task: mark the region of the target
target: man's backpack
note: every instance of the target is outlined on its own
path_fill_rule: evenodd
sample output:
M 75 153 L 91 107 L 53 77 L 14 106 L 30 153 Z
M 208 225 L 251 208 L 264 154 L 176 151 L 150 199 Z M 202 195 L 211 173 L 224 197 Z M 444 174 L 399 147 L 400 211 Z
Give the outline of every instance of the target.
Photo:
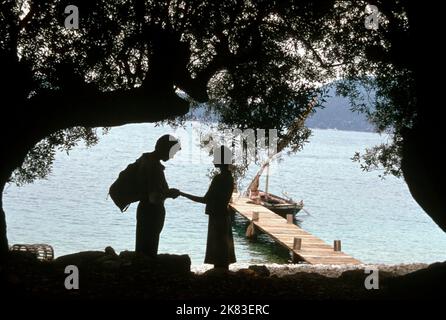
M 143 173 L 141 169 L 142 166 L 142 162 L 147 155 L 148 154 L 144 154 L 139 158 L 135 162 L 128 165 L 124 170 L 120 172 L 118 177 L 110 187 L 109 190 L 109 194 L 114 203 L 118 206 L 121 212 L 125 212 L 131 203 L 139 201 L 143 198 L 146 193 L 146 187 L 144 183 L 144 178 Z

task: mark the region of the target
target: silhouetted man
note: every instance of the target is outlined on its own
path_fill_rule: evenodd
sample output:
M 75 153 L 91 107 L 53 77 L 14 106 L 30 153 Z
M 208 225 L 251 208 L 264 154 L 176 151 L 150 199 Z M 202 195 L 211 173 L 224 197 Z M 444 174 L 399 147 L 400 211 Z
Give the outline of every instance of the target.
M 147 192 L 147 197 L 140 201 L 137 210 L 136 243 L 136 252 L 140 252 L 152 257 L 156 257 L 157 255 L 160 234 L 164 225 L 165 213 L 164 202 L 166 198 L 176 198 L 179 194 L 178 189 L 169 189 L 164 173 L 164 167 L 159 160 L 166 161 L 172 158 L 176 152 L 180 149 L 179 141 L 171 135 L 164 135 L 158 139 L 154 151 L 150 153 L 145 153 L 143 159 L 142 164 L 140 168 Z

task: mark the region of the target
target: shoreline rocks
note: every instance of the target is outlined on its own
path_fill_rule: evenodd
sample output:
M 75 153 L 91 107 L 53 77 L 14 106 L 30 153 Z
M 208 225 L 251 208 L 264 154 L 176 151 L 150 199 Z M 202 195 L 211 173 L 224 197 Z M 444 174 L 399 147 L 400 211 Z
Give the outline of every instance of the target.
M 150 272 L 154 274 L 187 275 L 191 272 L 191 261 L 188 255 L 159 254 L 156 259 L 151 258 L 139 253 L 131 251 L 123 251 L 118 256 L 112 247 L 108 247 L 103 251 L 85 251 L 58 257 L 53 263 L 57 267 L 61 267 L 65 268 L 68 265 L 74 265 L 81 269 L 101 270 L 109 272 L 116 271 L 123 269 L 128 272 L 132 271 L 139 271 Z
M 261 268 L 268 271 L 271 276 L 274 275 L 280 277 L 291 275 L 302 272 L 309 273 L 316 273 L 324 276 L 333 278 L 341 276 L 343 272 L 355 270 L 376 269 L 381 271 L 390 273 L 396 276 L 400 276 L 422 269 L 427 268 L 430 264 L 421 263 L 399 264 L 372 264 L 350 265 L 321 265 L 299 264 L 268 264 L 254 265 L 242 263 L 235 263 L 230 266 L 230 270 L 235 272 L 242 269 L 249 269 L 252 267 L 256 269 Z M 192 265 L 191 269 L 195 274 L 199 275 L 204 273 L 213 267 L 210 265 L 203 264 L 201 265 Z
M 238 263 L 230 266 L 230 271 L 213 270 L 211 265 L 192 265 L 188 255 L 159 254 L 156 260 L 134 252 L 124 251 L 118 254 L 109 246 L 105 251 L 86 251 L 62 256 L 53 261 L 43 261 L 31 260 L 29 255 L 12 254 L 9 262 L 0 270 L 2 286 L 11 298 L 66 299 L 118 299 L 195 300 L 199 299 L 216 300 L 229 298 L 234 299 L 250 297 L 254 299 L 314 299 L 318 300 L 335 299 L 358 300 L 362 299 L 435 298 L 446 277 L 446 262 L 433 264 L 361 265 L 339 265 L 275 264 L 255 265 Z M 80 270 L 79 290 L 67 290 L 64 285 L 67 275 L 64 271 L 67 265 L 76 265 Z M 365 288 L 366 269 L 379 269 L 379 290 L 369 290 Z

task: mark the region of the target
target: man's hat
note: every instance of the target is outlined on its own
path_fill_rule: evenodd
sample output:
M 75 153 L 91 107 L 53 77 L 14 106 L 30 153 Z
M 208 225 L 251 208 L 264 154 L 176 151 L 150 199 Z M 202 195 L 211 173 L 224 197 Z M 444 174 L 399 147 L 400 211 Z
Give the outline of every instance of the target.
M 174 146 L 178 144 L 178 146 L 176 147 L 180 148 L 180 143 L 178 139 L 171 135 L 167 134 L 162 136 L 157 140 L 155 147 L 156 150 L 165 149 L 169 150 Z

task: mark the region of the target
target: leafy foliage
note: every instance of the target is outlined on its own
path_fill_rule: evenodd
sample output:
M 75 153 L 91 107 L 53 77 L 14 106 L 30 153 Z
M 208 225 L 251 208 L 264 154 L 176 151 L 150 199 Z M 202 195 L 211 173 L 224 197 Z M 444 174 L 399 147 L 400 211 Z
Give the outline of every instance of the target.
M 51 172 L 52 165 L 57 151 L 63 151 L 67 153 L 81 141 L 83 141 L 86 147 L 90 147 L 97 143 L 99 139 L 96 128 L 75 127 L 69 129 L 57 131 L 35 145 L 28 153 L 21 167 L 16 170 L 9 181 L 18 185 L 22 185 L 27 183 L 31 183 L 37 179 L 45 179 Z M 103 134 L 107 133 L 108 129 L 104 128 L 102 131 Z
M 416 109 L 415 86 L 412 73 L 405 69 L 398 69 L 387 64 L 375 73 L 373 78 L 365 76 L 359 80 L 357 78 L 346 80 L 338 84 L 338 92 L 343 95 L 350 97 L 351 106 L 354 111 L 363 112 L 366 114 L 370 122 L 375 125 L 376 131 L 382 134 L 388 135 L 390 138 L 388 142 L 366 149 L 364 153 L 357 152 L 352 159 L 360 164 L 361 168 L 365 171 L 371 171 L 378 170 L 384 173 L 380 176 L 392 175 L 398 177 L 402 176 L 401 166 L 403 139 L 404 132 L 412 127 L 417 116 Z M 357 88 L 362 85 L 367 90 L 360 92 Z
M 379 132 L 390 132 L 393 138 L 392 143 L 367 150 L 364 156 L 356 156 L 366 170 L 384 166 L 385 172 L 398 175 L 402 132 L 411 125 L 414 117 L 414 91 L 410 64 L 404 60 L 408 31 L 405 0 L 374 1 L 381 13 L 379 30 L 369 30 L 364 27 L 366 1 L 315 1 L 228 0 L 216 1 L 190 0 L 151 1 L 129 0 L 17 0 L 1 2 L 0 41 L 1 53 L 19 57 L 21 67 L 25 70 L 20 89 L 24 99 L 62 93 L 64 97 L 74 97 L 80 92 L 123 92 L 137 88 L 152 88 L 151 93 L 182 90 L 188 100 L 207 101 L 209 106 L 218 116 L 221 128 L 237 128 L 243 130 L 249 128 L 277 129 L 279 138 L 285 135 L 288 127 L 302 112 L 313 97 L 319 97 L 318 108 L 324 104 L 324 85 L 338 79 L 338 93 L 350 96 L 353 109 L 367 113 Z M 28 155 L 22 167 L 16 172 L 14 180 L 20 184 L 48 174 L 56 149 L 70 150 L 74 144 L 84 139 L 89 146 L 97 140 L 93 129 L 79 128 L 66 128 L 51 135 L 37 145 Z M 67 5 L 78 5 L 80 12 L 80 29 L 68 30 L 63 27 L 64 10 Z M 374 88 L 375 95 L 368 105 L 356 90 L 356 86 L 360 81 Z M 290 145 L 290 150 L 299 150 L 311 134 L 304 126 L 296 135 Z M 170 123 L 178 123 L 182 119 L 171 119 Z

